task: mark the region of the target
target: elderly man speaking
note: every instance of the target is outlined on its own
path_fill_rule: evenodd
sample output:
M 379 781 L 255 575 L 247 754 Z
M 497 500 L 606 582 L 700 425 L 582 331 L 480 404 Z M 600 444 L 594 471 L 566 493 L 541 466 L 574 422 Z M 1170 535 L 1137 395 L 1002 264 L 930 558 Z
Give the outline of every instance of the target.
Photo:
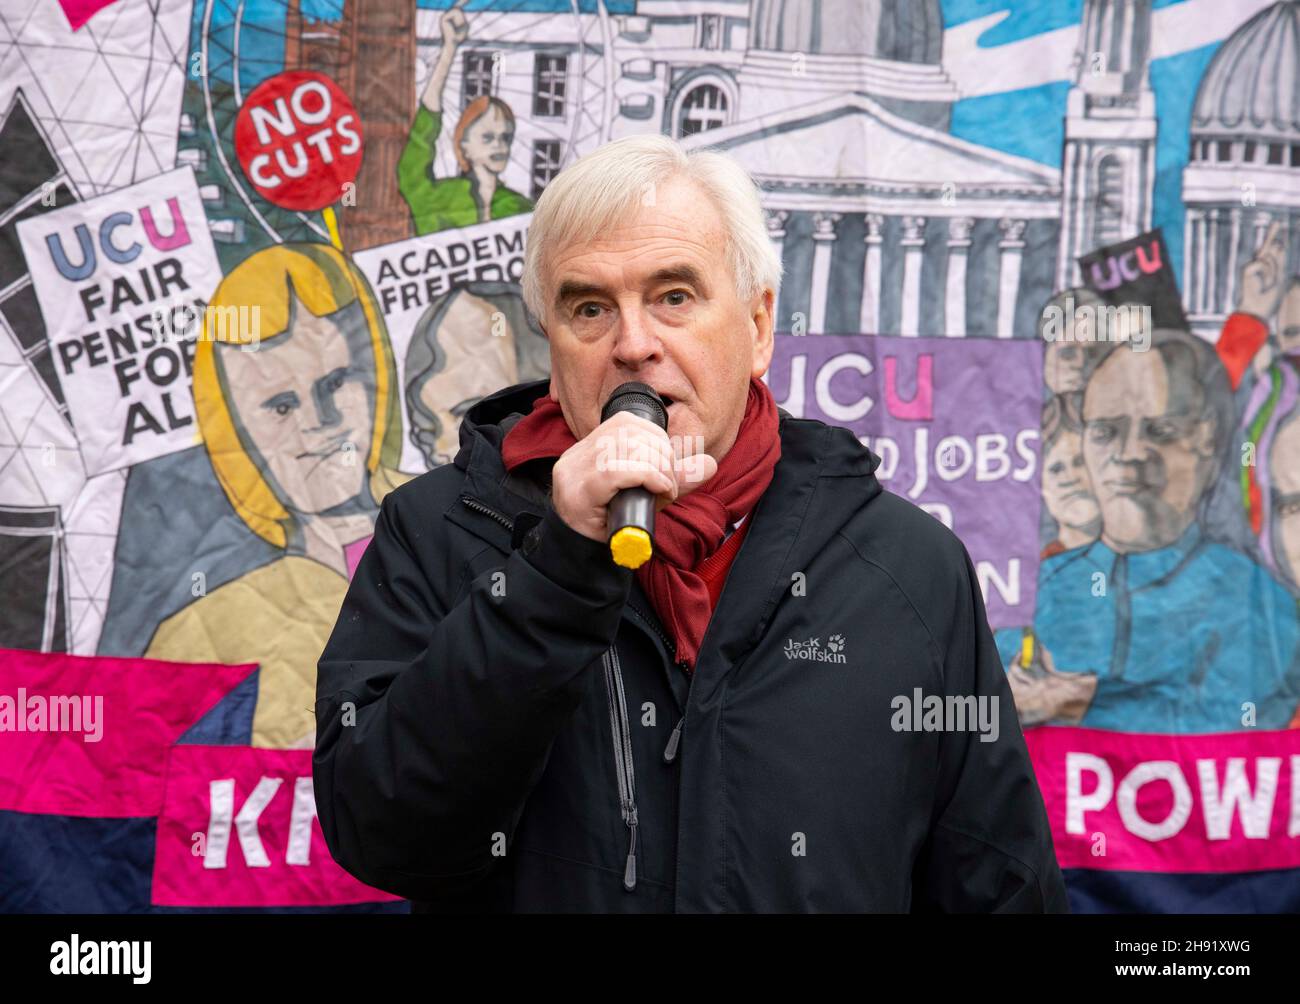
M 654 912 L 1065 911 L 1068 904 L 1044 809 L 972 566 L 963 546 L 938 520 L 882 489 L 873 473 L 880 460 L 846 430 L 783 413 L 762 381 L 773 352 L 773 309 L 781 272 L 753 180 L 725 154 L 686 151 L 664 136 L 639 136 L 610 143 L 563 170 L 537 202 L 527 241 L 524 299 L 550 341 L 552 378 L 491 394 L 464 415 L 456 459 L 389 493 L 319 665 L 314 781 L 319 818 L 332 856 L 360 880 L 412 900 L 414 912 Z M 649 500 L 651 557 L 634 570 L 611 552 L 612 507 L 636 488 Z M 667 407 L 666 429 L 642 412 L 603 413 L 615 391 L 631 382 Z

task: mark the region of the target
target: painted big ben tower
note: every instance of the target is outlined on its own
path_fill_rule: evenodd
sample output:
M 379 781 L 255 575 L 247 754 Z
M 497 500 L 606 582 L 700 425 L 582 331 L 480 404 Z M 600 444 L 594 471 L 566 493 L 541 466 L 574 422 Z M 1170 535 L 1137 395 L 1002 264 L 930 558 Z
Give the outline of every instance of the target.
M 1136 236 L 1152 227 L 1156 130 L 1155 101 L 1148 75 L 1151 32 L 1151 0 L 1086 0 L 1074 66 L 1074 84 L 1068 93 L 1062 173 L 1062 222 L 1056 286 L 1057 290 L 1080 284 L 1077 257 L 1098 247 Z
M 397 166 L 415 110 L 416 0 L 345 0 L 338 21 L 316 21 L 301 13 L 301 0 L 287 0 L 285 68 L 315 70 L 330 75 L 349 96 L 362 120 L 363 158 L 355 189 L 338 208 L 343 245 L 351 252 L 412 237 L 409 213 L 404 209 L 398 188 Z

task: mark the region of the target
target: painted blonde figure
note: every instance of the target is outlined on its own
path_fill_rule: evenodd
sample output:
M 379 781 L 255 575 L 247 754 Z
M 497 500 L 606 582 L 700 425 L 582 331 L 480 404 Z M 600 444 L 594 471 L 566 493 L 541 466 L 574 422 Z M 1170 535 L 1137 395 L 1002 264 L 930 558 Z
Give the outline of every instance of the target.
M 409 477 L 396 471 L 402 443 L 395 362 L 384 324 L 365 278 L 338 250 L 323 244 L 288 244 L 258 251 L 235 268 L 217 288 L 194 359 L 193 386 L 200 431 L 214 471 L 231 506 L 251 531 L 283 551 L 281 556 L 200 597 L 160 625 L 146 654 L 152 658 L 261 665 L 252 744 L 265 747 L 312 747 L 316 663 L 341 606 L 351 569 L 372 533 L 379 503 L 387 492 Z

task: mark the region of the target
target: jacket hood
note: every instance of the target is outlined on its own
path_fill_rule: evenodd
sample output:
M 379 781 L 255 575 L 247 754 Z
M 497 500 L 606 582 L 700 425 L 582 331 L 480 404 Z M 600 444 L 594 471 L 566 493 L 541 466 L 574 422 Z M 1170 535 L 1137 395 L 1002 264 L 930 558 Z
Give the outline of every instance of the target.
M 470 408 L 462 418 L 459 434 L 460 449 L 454 459 L 455 465 L 465 470 L 476 439 L 485 438 L 499 450 L 505 434 L 513 423 L 504 421 L 514 415 L 522 416 L 529 413 L 537 400 L 546 395 L 549 387 L 549 379 L 543 379 L 518 384 L 504 388 L 482 399 Z

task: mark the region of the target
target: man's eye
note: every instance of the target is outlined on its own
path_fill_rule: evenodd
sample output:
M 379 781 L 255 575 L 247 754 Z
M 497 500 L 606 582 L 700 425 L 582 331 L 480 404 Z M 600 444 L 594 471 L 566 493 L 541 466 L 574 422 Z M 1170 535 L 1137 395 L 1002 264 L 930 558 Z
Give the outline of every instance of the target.
M 1159 442 L 1168 442 L 1177 438 L 1177 429 L 1174 424 L 1167 422 L 1153 422 L 1148 425 L 1148 433 L 1151 438 Z
M 1115 433 L 1114 427 L 1109 425 L 1098 425 L 1089 426 L 1089 434 L 1091 439 L 1095 442 L 1106 442 L 1113 438 Z
M 272 411 L 278 416 L 284 417 L 290 414 L 298 405 L 297 395 L 292 392 L 287 392 L 276 396 L 266 401 L 263 406 Z
M 1048 469 L 1049 474 L 1056 475 L 1060 475 L 1065 469 L 1064 464 L 1058 461 L 1051 464 Z
M 578 316 L 589 319 L 596 317 L 601 309 L 599 305 L 592 302 L 588 302 L 579 306 L 577 311 Z M 598 313 L 587 313 L 589 308 L 594 309 Z
M 669 305 L 675 306 L 684 304 L 689 295 L 685 290 L 676 290 L 666 294 L 665 299 L 673 297 L 681 297 L 682 299 Z

